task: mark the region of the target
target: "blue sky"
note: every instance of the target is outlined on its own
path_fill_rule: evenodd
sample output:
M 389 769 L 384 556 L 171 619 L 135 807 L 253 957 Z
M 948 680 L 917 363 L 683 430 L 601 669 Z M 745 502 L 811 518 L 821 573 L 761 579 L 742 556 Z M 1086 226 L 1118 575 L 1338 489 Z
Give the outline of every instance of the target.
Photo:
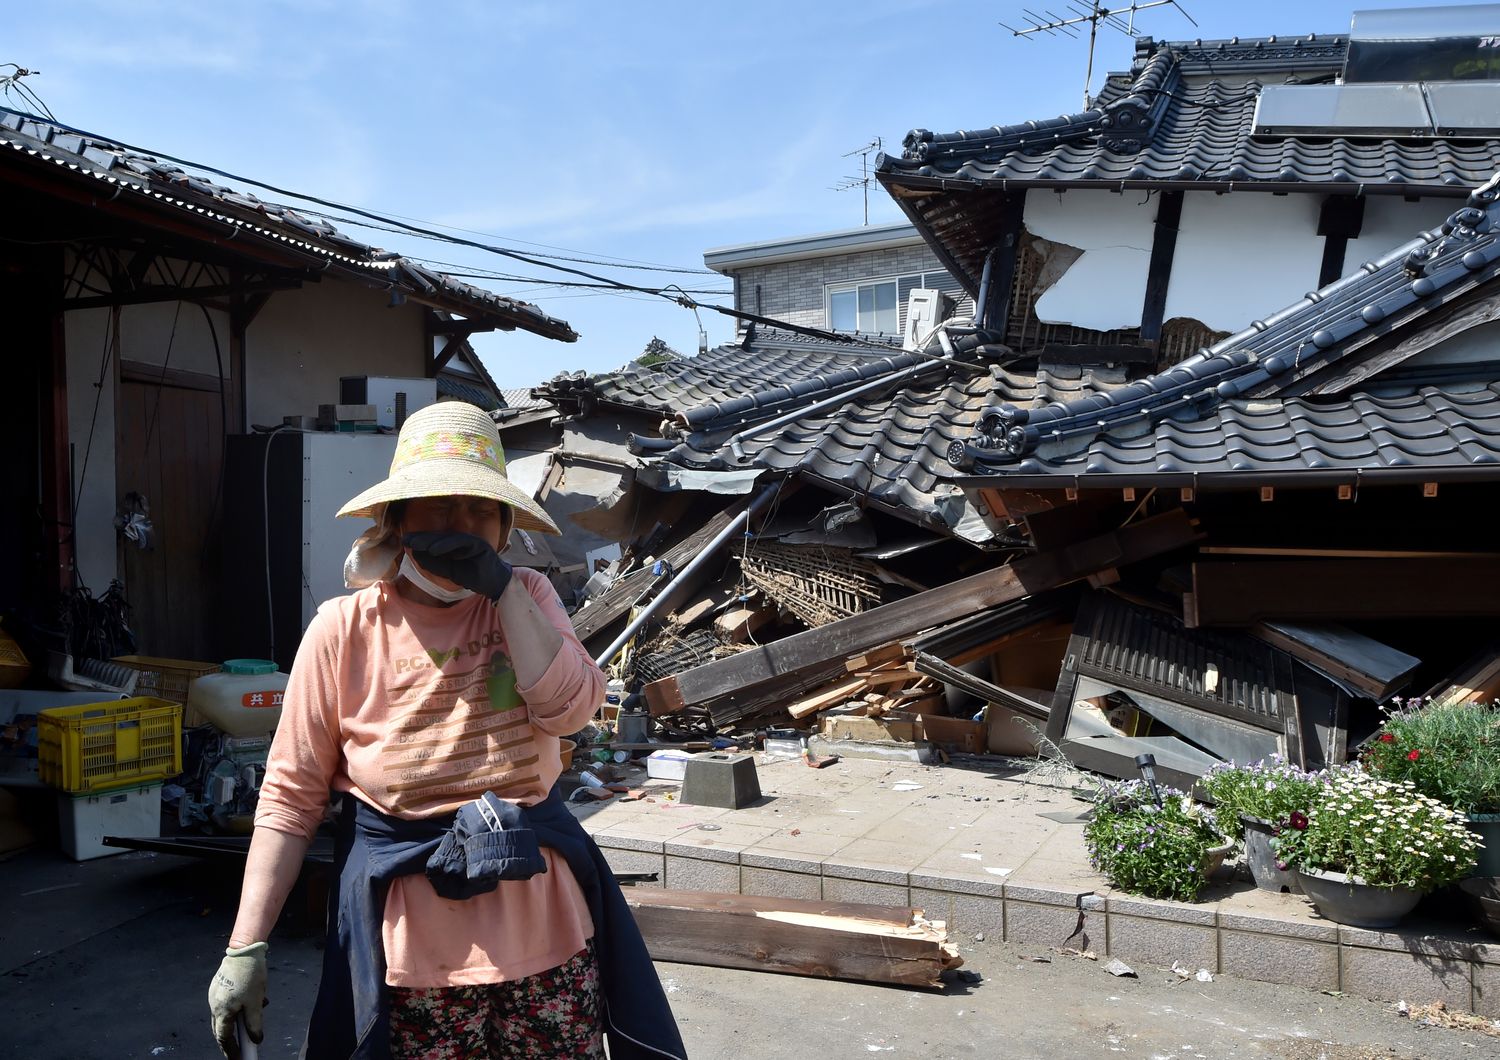
M 861 195 L 831 187 L 859 170 L 859 159 L 840 156 L 878 136 L 893 153 L 913 126 L 948 131 L 1057 115 L 1081 106 L 1087 42 L 1062 38 L 1015 39 L 997 23 L 1021 24 L 1019 0 L 787 0 L 608 3 L 579 0 L 263 0 L 250 4 L 194 0 L 77 0 L 10 7 L 1 59 L 42 72 L 30 84 L 62 122 L 299 191 L 466 231 L 459 234 L 528 249 L 698 269 L 707 248 L 859 226 L 864 218 Z M 531 386 L 566 370 L 607 371 L 628 362 L 655 334 L 683 353 L 697 349 L 698 324 L 688 310 L 647 296 L 602 295 L 512 281 L 482 280 L 489 288 L 531 301 L 574 324 L 582 338 L 569 345 L 517 334 L 480 335 L 475 342 L 501 386 Z M 1140 14 L 1138 29 L 1165 40 L 1348 31 L 1350 11 L 1414 3 L 1187 0 L 1197 28 L 1169 6 Z M 481 252 L 343 225 L 352 234 L 389 249 L 467 267 L 561 278 Z M 582 266 L 645 284 L 727 289 L 727 278 Z M 1093 78 L 1128 67 L 1134 46 L 1124 35 L 1103 31 Z M 876 184 L 868 197 L 871 224 L 902 219 Z M 728 340 L 733 323 L 718 314 L 701 313 L 710 343 Z

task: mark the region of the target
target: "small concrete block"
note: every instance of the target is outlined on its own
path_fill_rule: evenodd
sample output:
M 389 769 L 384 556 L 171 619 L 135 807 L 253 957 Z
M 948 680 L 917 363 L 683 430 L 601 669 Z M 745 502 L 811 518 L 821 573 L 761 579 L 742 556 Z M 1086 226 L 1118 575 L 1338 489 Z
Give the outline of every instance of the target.
M 1080 911 L 1075 905 L 1041 904 L 1028 901 L 1017 901 L 1007 897 L 1005 901 L 1005 941 L 1024 944 L 1052 946 L 1078 945 Z M 1095 935 L 1102 938 L 1104 925 L 1098 914 L 1093 914 L 1084 920 L 1084 934 L 1092 927 Z
M 1079 890 L 1030 884 L 1023 882 L 1006 882 L 1004 893 L 1005 899 L 1035 904 L 1063 906 L 1073 909 L 1079 908 L 1083 896 L 1095 893 L 1092 888 Z
M 672 889 L 737 894 L 741 893 L 740 867 L 737 863 L 709 860 L 668 855 L 665 860 L 665 887 Z
M 910 891 L 910 902 L 912 906 L 921 909 L 927 921 L 943 921 L 949 930 L 953 930 L 953 895 L 942 891 L 912 887 Z
M 601 851 L 614 873 L 658 873 L 658 882 L 639 883 L 634 886 L 654 888 L 664 888 L 662 880 L 665 875 L 664 857 L 660 854 L 653 854 L 649 852 L 601 847 Z
M 1107 923 L 1107 953 L 1126 960 L 1142 961 L 1169 968 L 1175 961 L 1195 969 L 1206 968 L 1211 972 L 1218 972 L 1216 928 L 1210 925 L 1192 924 L 1119 914 L 1110 912 Z
M 1240 978 L 1301 987 L 1316 990 L 1339 990 L 1339 958 L 1337 944 L 1249 931 L 1220 930 L 1219 938 L 1220 972 Z
M 1405 1000 L 1414 1005 L 1425 1005 L 1440 999 L 1456 1011 L 1468 1012 L 1472 1003 L 1471 982 L 1471 966 L 1467 961 L 1421 955 L 1408 952 L 1341 945 L 1341 989 L 1346 993 L 1377 1000 L 1395 1001 Z
M 1471 940 L 1456 938 L 1446 933 L 1429 933 L 1416 928 L 1389 930 L 1368 929 L 1339 925 L 1339 941 L 1345 946 L 1396 951 L 1408 954 L 1468 961 L 1475 959 L 1474 944 Z
M 740 852 L 740 862 L 743 866 L 797 873 L 820 875 L 823 861 L 822 857 L 804 855 L 799 853 L 756 845 Z
M 754 867 L 746 865 L 740 868 L 740 885 L 742 894 L 772 897 L 817 900 L 822 899 L 822 879 L 818 875 L 767 868 Z
M 953 895 L 953 913 L 948 925 L 950 931 L 957 931 L 967 936 L 982 934 L 988 939 L 999 941 L 1005 937 L 1005 904 L 1002 899 L 969 895 Z
M 998 899 L 1004 896 L 1004 877 L 997 875 L 982 876 L 975 874 L 961 875 L 945 871 L 934 871 L 929 863 L 910 873 L 910 882 L 913 887 L 920 887 L 954 893 L 990 897 Z
M 753 755 L 721 752 L 706 752 L 695 755 L 686 761 L 682 790 L 678 801 L 685 805 L 702 805 L 737 809 L 748 805 L 762 796 Z
M 1500 1019 L 1500 963 L 1480 963 L 1472 966 L 1473 984 L 1473 1011 L 1477 1014 L 1493 1019 Z
M 857 879 L 824 877 L 823 879 L 822 898 L 827 901 L 851 902 L 884 905 L 906 906 L 910 904 L 908 887 Z
M 1112 893 L 1106 897 L 1105 906 L 1107 912 L 1182 923 L 1212 926 L 1216 924 L 1216 907 L 1212 905 L 1205 906 Z
M 660 854 L 663 850 L 663 838 L 648 836 L 626 832 L 616 832 L 606 831 L 594 834 L 595 843 L 602 848 L 610 848 L 624 850 L 636 850 Z

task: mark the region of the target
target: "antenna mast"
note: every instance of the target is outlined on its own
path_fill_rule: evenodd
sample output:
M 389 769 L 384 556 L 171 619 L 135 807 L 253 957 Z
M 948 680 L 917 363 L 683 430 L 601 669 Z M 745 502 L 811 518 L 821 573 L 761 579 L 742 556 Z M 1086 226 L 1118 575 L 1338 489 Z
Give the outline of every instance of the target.
M 1042 32 L 1052 36 L 1063 35 L 1077 39 L 1080 34 L 1079 26 L 1087 22 L 1089 29 L 1089 46 L 1082 109 L 1089 110 L 1093 104 L 1090 89 L 1098 27 L 1102 24 L 1133 38 L 1136 34 L 1134 23 L 1136 12 L 1162 6 L 1173 6 L 1196 27 L 1197 23 L 1176 0 L 1130 0 L 1128 7 L 1111 8 L 1102 6 L 1099 0 L 1091 0 L 1086 4 L 1078 0 L 1068 0 L 1067 8 L 1072 14 L 1060 15 L 1050 10 L 1037 12 L 1022 8 L 1022 17 L 1028 25 L 1019 29 L 1001 22 L 1001 26 L 1017 37 L 1029 38 Z
M 877 136 L 870 141 L 851 151 L 845 153 L 840 157 L 848 158 L 858 154 L 861 158 L 861 173 L 859 177 L 849 176 L 842 179 L 830 189 L 837 191 L 851 190 L 857 187 L 862 188 L 864 204 L 864 226 L 869 225 L 868 198 L 869 186 L 873 179 L 869 174 L 868 159 L 871 152 L 880 152 L 883 148 L 883 139 Z

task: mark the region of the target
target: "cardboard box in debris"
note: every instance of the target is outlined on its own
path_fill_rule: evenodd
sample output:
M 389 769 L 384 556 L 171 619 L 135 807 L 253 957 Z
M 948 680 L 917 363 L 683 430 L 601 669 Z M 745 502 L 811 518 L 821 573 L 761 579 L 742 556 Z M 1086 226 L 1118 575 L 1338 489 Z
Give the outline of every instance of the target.
M 805 483 L 743 529 L 749 500 L 739 499 L 627 545 L 610 587 L 573 614 L 579 635 L 622 679 L 641 682 L 654 719 L 668 732 L 730 733 L 790 727 L 831 740 L 907 745 L 935 753 L 1063 754 L 1076 765 L 1112 776 L 1134 777 L 1136 755 L 1151 752 L 1164 779 L 1186 788 L 1216 760 L 1252 760 L 1276 753 L 1306 767 L 1346 761 L 1379 724 L 1379 706 L 1397 694 L 1483 700 L 1500 695 L 1500 646 L 1484 616 L 1500 611 L 1499 560 L 1465 521 L 1462 492 L 1425 502 L 1424 520 L 1411 520 L 1409 495 L 1371 491 L 1356 508 L 1332 494 L 1184 501 L 1175 490 L 1144 505 L 1128 494 L 1029 496 L 996 548 L 988 550 L 869 511 Z

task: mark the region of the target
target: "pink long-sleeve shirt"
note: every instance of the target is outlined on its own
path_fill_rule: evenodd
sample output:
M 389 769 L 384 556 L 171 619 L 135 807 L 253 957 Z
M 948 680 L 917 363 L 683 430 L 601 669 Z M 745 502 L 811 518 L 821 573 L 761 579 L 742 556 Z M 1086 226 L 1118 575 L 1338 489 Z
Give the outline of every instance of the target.
M 348 792 L 385 814 L 412 820 L 442 815 L 489 790 L 524 807 L 543 800 L 561 773 L 559 738 L 583 727 L 604 699 L 604 677 L 577 639 L 559 600 L 543 574 L 517 567 L 514 574 L 563 636 L 563 644 L 539 680 L 529 688 L 517 685 L 496 606 L 478 596 L 448 607 L 425 606 L 402 598 L 385 582 L 323 604 L 298 648 L 256 812 L 255 825 L 311 838 L 323 817 L 331 791 Z M 383 929 L 388 985 L 428 987 L 506 982 L 556 967 L 582 949 L 594 930 L 584 898 L 564 859 L 543 847 L 549 871 L 524 881 L 502 881 L 494 892 L 461 901 L 442 900 L 422 874 L 396 878 L 388 892 Z

